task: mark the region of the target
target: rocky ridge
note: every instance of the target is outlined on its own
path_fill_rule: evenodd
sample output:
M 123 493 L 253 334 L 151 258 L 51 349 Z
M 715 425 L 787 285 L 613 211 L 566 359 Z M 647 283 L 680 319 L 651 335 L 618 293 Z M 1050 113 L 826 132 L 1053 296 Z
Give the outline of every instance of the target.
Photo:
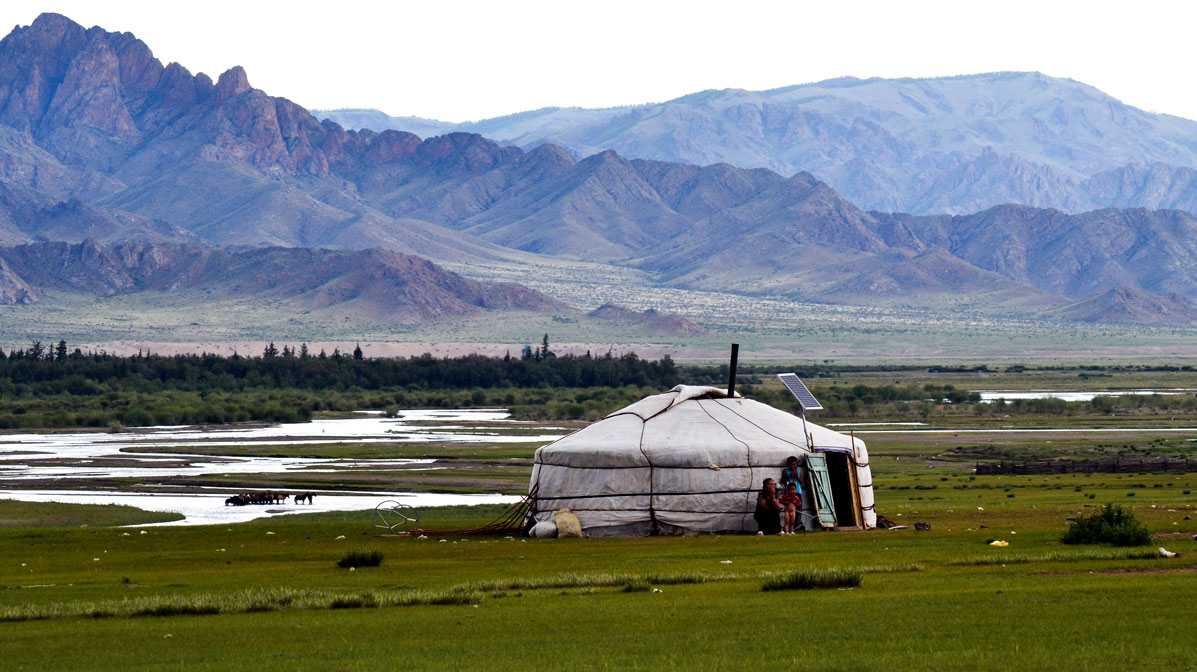
M 354 309 L 375 320 L 400 324 L 419 324 L 482 311 L 527 311 L 560 314 L 571 312 L 568 307 L 538 292 L 517 284 L 476 282 L 443 269 L 424 259 L 387 250 L 338 251 L 303 248 L 258 248 L 235 250 L 185 244 L 136 242 L 105 245 L 90 239 L 81 243 L 50 242 L 0 248 L 0 303 L 31 303 L 59 292 L 110 296 L 145 292 L 178 293 L 205 291 L 215 296 L 256 298 L 292 301 L 298 310 Z
M 1185 297 L 1175 293 L 1154 293 L 1127 287 L 1117 287 L 1104 293 L 1067 306 L 1057 312 L 1058 316 L 1075 321 L 1092 323 L 1151 324 L 1164 326 L 1191 327 L 1197 324 L 1197 307 Z
M 591 318 L 631 325 L 641 325 L 653 334 L 662 335 L 699 335 L 707 333 L 706 329 L 679 315 L 660 312 L 651 308 L 638 312 L 607 302 L 587 314 Z
M 788 176 L 806 170 L 829 183 L 849 200 L 868 209 L 923 214 L 965 214 L 1008 202 L 1075 212 L 1110 207 L 1194 209 L 1191 173 L 1197 165 L 1197 122 L 1139 110 L 1082 83 L 1032 72 L 1000 72 L 925 79 L 843 78 L 764 91 L 726 90 L 697 92 L 668 102 L 606 109 L 549 108 L 462 124 L 391 118 L 372 110 L 326 111 L 319 114 L 353 128 L 474 132 L 524 148 L 554 142 L 579 157 L 610 149 L 628 157 L 705 165 L 723 162 L 745 168 L 767 168 Z

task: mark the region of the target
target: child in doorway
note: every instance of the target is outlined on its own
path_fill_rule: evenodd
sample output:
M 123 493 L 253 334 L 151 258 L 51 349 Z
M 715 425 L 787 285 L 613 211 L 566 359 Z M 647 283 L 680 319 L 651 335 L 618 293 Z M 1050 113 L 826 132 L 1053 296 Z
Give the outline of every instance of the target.
M 798 511 L 801 507 L 801 495 L 796 482 L 790 481 L 786 486 L 786 491 L 778 500 L 782 506 L 784 511 L 784 521 L 782 534 L 793 534 Z
M 783 494 L 789 481 L 798 483 L 798 492 L 801 493 L 801 489 L 802 475 L 797 456 L 791 456 L 786 459 L 786 465 L 781 472 L 780 483 Z

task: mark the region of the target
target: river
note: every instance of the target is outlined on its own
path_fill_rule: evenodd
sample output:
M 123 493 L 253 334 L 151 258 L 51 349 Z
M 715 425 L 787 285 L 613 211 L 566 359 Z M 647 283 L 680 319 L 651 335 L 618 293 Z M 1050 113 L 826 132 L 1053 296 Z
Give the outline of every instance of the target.
M 171 524 L 204 524 L 236 522 L 285 513 L 368 509 L 389 498 L 417 507 L 465 504 L 506 503 L 519 500 L 516 496 L 493 494 L 476 495 L 408 492 L 344 493 L 317 490 L 313 505 L 251 506 L 223 506 L 229 489 L 182 493 L 173 487 L 154 492 L 129 492 L 85 489 L 90 479 L 115 477 L 156 478 L 179 476 L 329 472 L 357 468 L 405 466 L 416 470 L 436 460 L 313 458 L 251 456 L 204 456 L 170 452 L 138 453 L 138 448 L 268 445 L 295 445 L 442 442 L 549 442 L 563 435 L 566 430 L 513 421 L 504 409 L 467 409 L 459 410 L 407 410 L 390 419 L 369 410 L 344 419 L 320 419 L 309 422 L 225 427 L 154 427 L 115 433 L 0 434 L 0 498 L 94 504 L 126 504 L 147 510 L 180 512 L 186 519 Z M 65 482 L 63 489 L 23 489 L 19 482 L 49 479 Z

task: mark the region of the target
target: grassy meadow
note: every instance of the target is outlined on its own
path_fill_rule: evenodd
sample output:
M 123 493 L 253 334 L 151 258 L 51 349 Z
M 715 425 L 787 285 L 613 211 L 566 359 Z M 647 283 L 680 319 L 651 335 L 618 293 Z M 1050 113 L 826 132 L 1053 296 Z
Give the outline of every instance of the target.
M 231 525 L 156 526 L 171 517 L 122 507 L 0 502 L 0 669 L 7 670 L 370 670 L 383 669 L 591 670 L 924 669 L 1193 669 L 1197 664 L 1192 605 L 1197 597 L 1197 473 L 974 475 L 970 467 L 984 460 L 1079 459 L 1154 454 L 1194 458 L 1197 432 L 1165 432 L 1172 427 L 1197 427 L 1197 414 L 1185 398 L 1045 405 L 929 404 L 921 400 L 872 401 L 886 386 L 953 385 L 961 389 L 1117 389 L 1191 386 L 1189 371 L 1110 368 L 988 371 L 843 371 L 809 378 L 822 398 L 835 399 L 842 415 L 817 414 L 815 423 L 922 420 L 943 433 L 913 435 L 898 428 L 856 427 L 869 447 L 879 513 L 908 529 L 807 533 L 791 536 L 714 535 L 628 539 L 528 540 L 512 537 L 378 537 L 369 511 L 296 514 Z M 439 471 L 382 470 L 376 465 L 330 473 L 153 478 L 158 485 L 515 492 L 525 489 L 535 442 L 458 444 L 191 446 L 200 456 L 265 455 L 347 458 L 436 457 Z M 1060 543 L 1069 521 L 1109 503 L 1123 505 L 1152 530 L 1152 543 L 1130 548 Z M 421 509 L 425 529 L 473 528 L 499 517 L 502 506 Z M 852 412 L 847 390 L 865 384 L 860 411 Z M 129 479 L 106 479 L 93 487 L 149 487 Z M 748 374 L 743 384 L 770 391 L 771 378 Z M 352 566 L 352 557 L 379 558 L 378 567 Z M 1112 434 L 1097 431 L 1105 426 L 1131 430 Z
M 973 477 L 961 471 L 940 476 L 926 468 L 897 473 L 876 462 L 879 510 L 897 523 L 929 522 L 932 531 L 825 532 L 766 538 L 742 535 L 624 539 L 530 540 L 502 537 L 376 537 L 368 513 L 302 514 L 233 525 L 198 527 L 105 527 L 100 513 L 84 527 L 66 526 L 43 504 L 44 524 L 0 525 L 0 655 L 6 669 L 347 669 L 454 669 L 483 663 L 487 669 L 752 669 L 785 665 L 805 669 L 974 669 L 978 668 L 1189 669 L 1193 664 L 1191 603 L 1197 598 L 1197 499 L 1191 493 L 1197 474 L 1136 474 Z M 1107 502 L 1126 505 L 1157 534 L 1150 546 L 1127 548 L 1059 544 L 1067 520 Z M 859 587 L 764 592 L 765 584 L 797 571 L 859 573 Z M 422 520 L 428 529 L 478 526 L 494 518 L 502 509 L 491 507 L 425 509 Z M 379 551 L 386 557 L 378 568 L 342 569 L 337 562 L 352 551 Z M 1157 545 L 1179 554 L 1172 558 L 1155 557 Z M 15 514 L 0 508 L 0 521 Z

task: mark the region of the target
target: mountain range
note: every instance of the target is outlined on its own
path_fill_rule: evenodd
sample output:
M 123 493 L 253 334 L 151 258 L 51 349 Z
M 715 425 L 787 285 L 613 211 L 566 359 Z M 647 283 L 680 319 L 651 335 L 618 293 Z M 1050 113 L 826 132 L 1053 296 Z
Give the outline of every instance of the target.
M 412 117 L 394 118 L 375 110 L 329 110 L 316 113 L 350 128 L 395 129 L 426 135 L 468 131 L 525 149 L 552 142 L 581 157 L 610 149 L 628 157 L 697 164 L 727 163 L 744 168 L 767 168 L 788 176 L 804 170 L 827 182 L 852 202 L 867 209 L 925 214 L 965 214 L 1010 202 L 1075 212 L 1112 207 L 1170 208 L 1197 211 L 1197 121 L 1139 110 L 1081 82 L 1030 72 L 1005 72 L 929 79 L 843 78 L 764 91 L 710 90 L 659 103 L 602 109 L 547 108 L 459 125 Z
M 62 285 L 21 260 L 43 241 L 83 244 L 80 254 L 144 257 L 139 245 L 175 260 L 162 269 L 227 267 L 214 275 L 191 270 L 115 271 L 116 285 L 84 273 L 96 291 L 170 291 L 220 282 L 285 294 L 301 305 L 391 297 L 371 308 L 435 317 L 467 310 L 462 306 L 552 308 L 532 290 L 501 290 L 440 279 L 434 262 L 517 264 L 527 268 L 561 259 L 632 266 L 673 287 L 789 296 L 809 301 L 960 307 L 1077 319 L 1100 319 L 1103 305 L 1114 319 L 1182 323 L 1197 281 L 1192 241 L 1197 218 L 1180 209 L 1110 208 L 1082 213 L 1006 204 L 965 215 L 914 215 L 862 209 L 809 171 L 785 176 L 771 169 L 628 158 L 609 149 L 580 158 L 558 144 L 529 142 L 527 149 L 461 131 L 425 138 L 403 131 L 348 130 L 291 102 L 253 88 L 240 66 L 213 79 L 155 59 L 147 46 L 129 34 L 82 27 L 60 15 L 46 14 L 0 40 L 0 242 L 24 250 L 0 268 L 0 289 L 13 301 L 33 301 Z M 384 278 L 415 267 L 433 285 L 454 290 L 443 306 L 414 307 L 418 297 L 395 295 L 416 282 L 377 283 L 361 275 L 368 267 Z M 1177 120 L 1172 141 L 1145 137 L 1138 143 L 1180 161 L 1184 124 Z M 279 277 L 240 285 L 232 279 L 267 269 Z M 1111 298 L 1075 306 L 1115 291 Z M 995 149 L 981 154 L 1005 161 Z
M 58 292 L 105 296 L 151 292 L 204 292 L 206 300 L 223 297 L 251 297 L 289 301 L 296 311 L 354 310 L 386 324 L 421 324 L 451 316 L 468 315 L 482 310 L 501 311 L 520 310 L 559 314 L 571 313 L 569 307 L 540 293 L 516 284 L 477 282 L 440 268 L 428 260 L 387 250 L 338 251 L 297 248 L 262 247 L 237 250 L 179 243 L 130 242 L 102 245 L 90 239 L 81 243 L 47 242 L 0 248 L 0 303 L 35 303 Z

